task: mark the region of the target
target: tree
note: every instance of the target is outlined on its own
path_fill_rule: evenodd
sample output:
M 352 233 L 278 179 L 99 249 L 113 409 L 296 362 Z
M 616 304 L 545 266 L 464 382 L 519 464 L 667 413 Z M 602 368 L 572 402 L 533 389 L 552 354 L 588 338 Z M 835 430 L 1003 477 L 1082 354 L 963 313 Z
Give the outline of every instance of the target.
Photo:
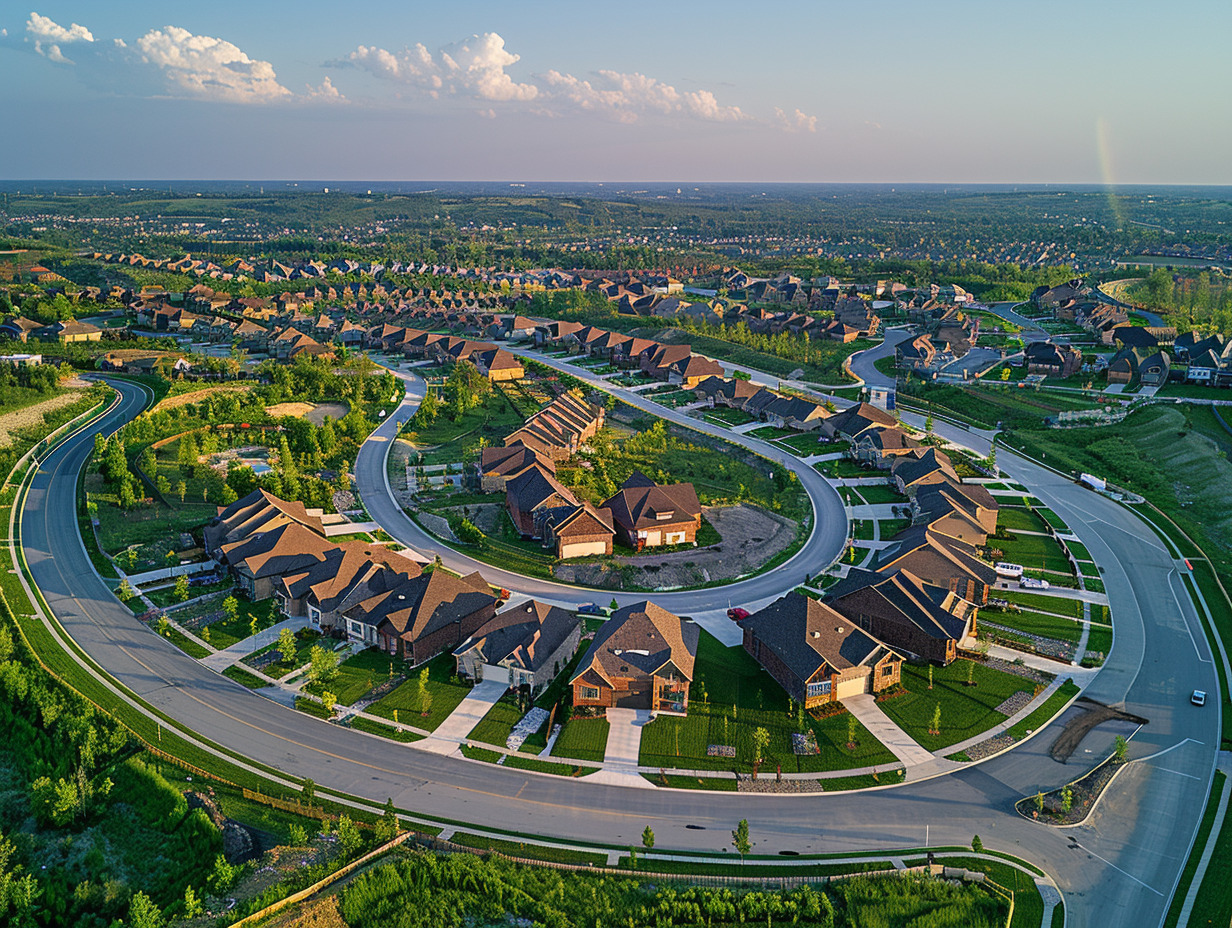
M 849 749 L 853 749 L 856 745 L 857 725 L 857 721 L 853 713 L 849 712 L 847 724 L 847 745 Z
M 925 430 L 928 435 L 932 435 L 934 430 L 934 417 L 931 408 L 926 417 L 925 426 Z
M 185 480 L 181 479 L 176 483 L 176 492 L 182 504 L 185 500 L 187 489 L 187 485 Z
M 130 601 L 136 594 L 127 577 L 125 577 L 117 590 L 116 594 L 120 601 L 126 603 Z
M 1033 799 L 1037 812 L 1042 812 L 1045 804 L 1044 794 L 1040 790 Z
M 316 645 L 310 651 L 310 665 L 308 674 L 312 683 L 327 683 L 337 675 L 337 654 L 332 650 Z
M 930 691 L 933 687 L 933 665 L 930 663 L 928 666 L 928 688 Z
M 188 599 L 190 594 L 188 576 L 182 575 L 177 578 L 174 587 L 174 595 L 179 602 L 184 602 Z
M 321 700 L 328 716 L 332 717 L 337 700 L 336 695 L 329 691 L 322 691 L 321 696 Z
M 977 854 L 982 854 L 984 851 L 983 843 L 978 834 L 973 837 L 971 844 L 973 851 Z
M 229 595 L 222 601 L 222 610 L 227 621 L 233 621 L 237 618 L 238 612 L 238 601 L 233 595 Z
M 1127 758 L 1127 741 L 1124 736 L 1118 735 L 1115 740 L 1114 755 L 1116 763 L 1120 764 L 1125 762 Z
M 347 856 L 353 854 L 362 845 L 362 838 L 358 828 L 348 815 L 344 815 L 339 818 L 336 831 L 340 847 Z
M 646 825 L 642 834 L 642 839 L 643 847 L 648 851 L 653 850 L 655 843 L 655 835 L 650 825 Z
M 297 645 L 294 633 L 288 628 L 284 628 L 280 631 L 277 649 L 281 655 L 283 663 L 290 665 L 294 662 L 297 652 Z
M 129 911 L 128 924 L 129 928 L 161 928 L 165 924 L 163 913 L 144 892 L 139 891 L 131 898 Z
M 391 798 L 388 798 L 382 815 L 376 824 L 375 833 L 377 842 L 383 844 L 391 840 L 398 835 L 400 828 L 396 812 Z
M 770 734 L 764 727 L 757 727 L 753 733 L 752 738 L 754 749 L 754 767 L 761 765 L 764 750 L 768 745 L 770 741 Z
M 1061 790 L 1062 806 L 1062 810 L 1066 815 L 1072 810 L 1073 804 L 1073 792 L 1071 788 L 1067 786 Z
M 937 703 L 930 723 L 929 734 L 936 735 L 940 734 L 941 714 L 941 707 L 939 703 Z
M 313 802 L 315 797 L 315 782 L 310 778 L 306 778 L 303 783 L 302 790 L 305 802 L 307 802 L 310 806 Z
M 741 856 L 742 864 L 746 855 L 750 852 L 751 848 L 749 834 L 749 828 L 747 819 L 742 819 L 732 833 L 732 844 Z
M 183 908 L 184 906 L 183 916 L 187 919 L 194 919 L 200 917 L 204 912 L 204 907 L 201 901 L 198 899 L 192 886 L 190 885 L 185 888 Z

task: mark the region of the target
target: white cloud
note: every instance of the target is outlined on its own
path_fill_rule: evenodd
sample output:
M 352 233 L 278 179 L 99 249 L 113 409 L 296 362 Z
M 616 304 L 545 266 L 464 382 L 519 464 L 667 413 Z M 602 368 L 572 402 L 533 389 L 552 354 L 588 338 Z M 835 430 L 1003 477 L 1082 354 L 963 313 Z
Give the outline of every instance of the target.
M 622 122 L 635 122 L 644 112 L 666 115 L 682 115 L 710 121 L 731 122 L 745 120 L 749 118 L 739 107 L 720 104 L 712 92 L 704 90 L 683 92 L 671 85 L 637 72 L 625 73 L 609 70 L 599 71 L 593 81 L 552 70 L 542 76 L 549 98 L 570 103 L 584 110 L 605 113 Z
M 312 102 L 337 103 L 346 102 L 346 98 L 332 83 L 330 77 L 326 76 L 320 86 L 315 88 L 307 84 L 307 90 L 304 96 L 305 101 Z
M 790 115 L 778 107 L 774 107 L 775 120 L 786 130 L 794 132 L 803 131 L 813 133 L 817 132 L 817 117 L 807 115 L 797 108 Z
M 483 33 L 445 47 L 434 56 L 422 43 L 395 53 L 379 47 L 361 45 L 346 58 L 328 63 L 334 66 L 348 66 L 365 70 L 379 78 L 416 86 L 434 96 L 442 92 L 467 95 L 486 101 L 530 101 L 538 96 L 539 88 L 532 84 L 515 82 L 504 70 L 519 61 L 519 56 L 506 50 L 503 38 L 495 33 Z
M 251 59 L 235 45 L 222 39 L 194 34 L 180 27 L 167 26 L 160 30 L 152 30 L 140 38 L 137 43 L 145 61 L 159 68 L 170 85 L 192 96 L 210 100 L 246 103 L 274 102 L 292 96 L 291 92 L 277 81 L 273 67 L 269 62 Z
M 67 29 L 51 19 L 32 11 L 26 25 L 26 31 L 33 39 L 34 51 L 55 62 L 69 64 L 74 63 L 63 55 L 60 45 L 80 42 L 85 43 L 94 43 L 94 37 L 88 28 L 73 22 Z

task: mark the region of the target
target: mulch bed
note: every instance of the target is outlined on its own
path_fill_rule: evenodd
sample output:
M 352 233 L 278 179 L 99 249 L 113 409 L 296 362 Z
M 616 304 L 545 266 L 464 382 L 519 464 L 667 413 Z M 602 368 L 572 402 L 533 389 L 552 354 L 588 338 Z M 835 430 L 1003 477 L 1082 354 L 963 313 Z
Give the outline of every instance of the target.
M 1037 808 L 1035 796 L 1018 801 L 1017 808 L 1020 813 L 1032 819 L 1055 825 L 1069 825 L 1082 823 L 1101 794 L 1124 764 L 1119 762 L 1113 757 L 1106 760 L 1088 774 L 1068 785 L 1072 795 L 1071 807 L 1067 813 L 1064 809 L 1063 787 L 1044 794 L 1042 811 Z

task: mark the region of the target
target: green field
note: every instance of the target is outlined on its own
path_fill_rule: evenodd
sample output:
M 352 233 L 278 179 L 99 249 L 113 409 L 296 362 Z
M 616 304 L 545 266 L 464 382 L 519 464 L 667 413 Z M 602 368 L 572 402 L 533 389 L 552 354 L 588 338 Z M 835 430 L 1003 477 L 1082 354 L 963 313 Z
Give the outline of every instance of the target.
M 216 649 L 224 649 L 253 635 L 252 620 L 256 619 L 256 630 L 260 631 L 275 624 L 284 617 L 278 612 L 276 599 L 271 598 L 253 603 L 241 597 L 236 597 L 238 605 L 237 614 L 234 619 L 221 618 L 208 626 L 209 643 Z M 209 604 L 212 609 L 217 610 L 222 609 L 222 600 L 216 599 Z M 199 636 L 204 637 L 205 633 L 200 631 Z
M 994 709 L 1014 692 L 1034 690 L 1033 681 L 982 664 L 960 659 L 945 667 L 933 666 L 933 688 L 929 690 L 928 671 L 926 667 L 903 664 L 902 681 L 907 693 L 882 702 L 881 707 L 890 718 L 927 750 L 936 751 L 977 735 L 1005 720 L 1005 716 Z M 941 707 L 940 733 L 934 736 L 928 732 L 937 704 Z M 966 686 L 968 671 L 973 667 L 974 686 Z
M 522 425 L 525 418 L 502 391 L 496 390 L 484 397 L 480 405 L 464 413 L 455 420 L 444 409 L 429 426 L 417 428 L 409 423 L 400 436 L 411 442 L 422 455 L 424 464 L 460 463 L 484 439 L 489 446 L 500 446 L 507 435 Z
M 822 446 L 819 441 L 818 432 L 795 433 L 788 437 L 778 439 L 778 443 L 787 447 L 802 456 L 806 456 L 824 453 L 833 450 Z
M 1057 541 L 1048 536 L 1019 534 L 1013 541 L 999 537 L 989 538 L 988 547 L 1001 550 L 1002 556 L 996 559 L 1019 564 L 1028 569 L 1053 571 L 1066 574 L 1072 574 L 1071 564 Z
M 727 648 L 703 631 L 698 653 L 687 718 L 661 716 L 643 729 L 640 764 L 653 767 L 716 770 L 751 770 L 754 757 L 753 732 L 761 726 L 771 735 L 763 760 L 762 771 L 772 771 L 778 763 L 787 772 L 818 772 L 894 763 L 894 756 L 857 722 L 855 747 L 847 748 L 848 718 L 847 713 L 816 720 L 806 713 L 803 719 L 804 731 L 812 730 L 821 753 L 795 756 L 790 734 L 800 731 L 800 718 L 787 712 L 788 698 L 781 688 L 741 647 Z M 736 758 L 707 757 L 707 745 L 730 745 L 736 747 Z
M 887 484 L 883 486 L 879 485 L 862 486 L 853 489 L 867 504 L 904 504 L 908 502 L 907 498 L 897 492 L 895 488 Z
M 707 419 L 717 420 L 730 425 L 741 425 L 756 421 L 753 415 L 743 410 L 729 407 L 717 407 L 704 409 L 700 411 Z

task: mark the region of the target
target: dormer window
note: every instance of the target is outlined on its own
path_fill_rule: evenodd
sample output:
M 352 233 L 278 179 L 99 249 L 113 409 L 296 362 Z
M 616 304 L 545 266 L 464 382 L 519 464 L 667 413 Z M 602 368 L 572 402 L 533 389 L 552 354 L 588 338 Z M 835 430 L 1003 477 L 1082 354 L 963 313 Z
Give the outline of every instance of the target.
M 656 512 L 655 517 L 657 521 L 666 521 L 671 519 L 674 514 L 674 511 L 668 511 L 664 512 Z

